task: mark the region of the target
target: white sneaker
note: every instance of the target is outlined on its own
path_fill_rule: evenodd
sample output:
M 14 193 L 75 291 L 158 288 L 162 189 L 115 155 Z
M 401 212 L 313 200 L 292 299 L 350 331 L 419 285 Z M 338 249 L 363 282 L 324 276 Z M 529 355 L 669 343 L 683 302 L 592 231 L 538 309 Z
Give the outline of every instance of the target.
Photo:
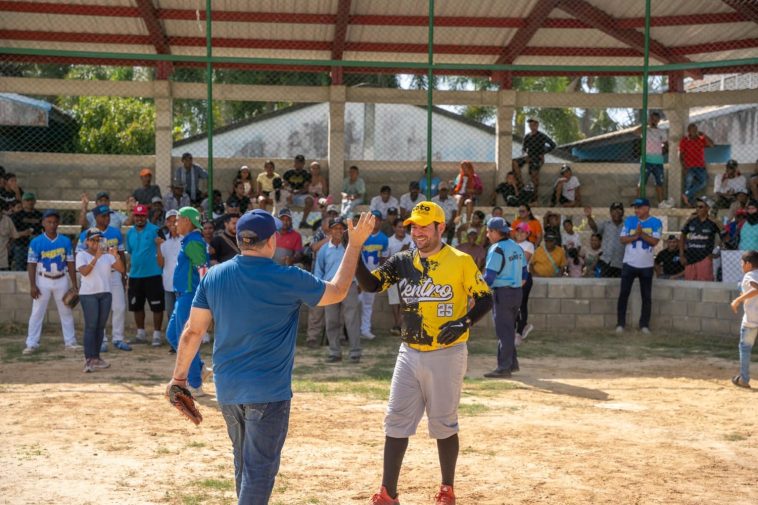
M 533 331 L 534 328 L 532 324 L 527 324 L 524 328 L 524 329 L 521 336 L 522 340 L 526 339 L 530 332 Z
M 23 355 L 29 355 L 35 353 L 38 349 L 38 347 L 26 347 L 22 352 Z
M 81 350 L 84 348 L 82 346 L 76 343 L 73 344 L 65 345 L 65 349 L 68 351 L 76 351 Z
M 614 333 L 621 334 L 624 332 L 624 327 L 622 326 L 617 326 Z
M 207 382 L 213 374 L 213 370 L 212 367 L 204 367 L 201 377 L 203 383 Z
M 651 333 L 650 329 L 647 327 L 642 327 L 640 331 L 645 335 L 650 335 Z
M 162 345 L 162 340 L 160 335 L 154 335 L 152 338 L 152 347 L 158 347 Z
M 373 333 L 369 332 L 367 332 L 361 334 L 361 338 L 368 340 L 372 340 L 376 338 L 376 337 Z
M 189 386 L 188 385 L 188 389 L 191 393 L 194 398 L 206 396 L 206 393 L 203 391 L 202 386 L 200 386 L 196 388 Z

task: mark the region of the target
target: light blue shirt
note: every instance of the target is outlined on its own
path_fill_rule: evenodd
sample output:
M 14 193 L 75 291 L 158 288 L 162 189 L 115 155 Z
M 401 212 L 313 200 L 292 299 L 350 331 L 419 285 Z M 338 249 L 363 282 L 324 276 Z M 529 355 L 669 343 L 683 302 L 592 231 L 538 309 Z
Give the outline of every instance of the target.
M 159 228 L 148 221 L 144 227 L 140 232 L 136 227 L 132 227 L 127 233 L 126 246 L 126 250 L 130 255 L 131 262 L 129 276 L 133 278 L 143 278 L 162 275 L 162 270 L 157 261 L 157 246 L 154 240 L 157 238 Z
M 526 259 L 522 248 L 514 241 L 510 239 L 505 239 L 494 244 L 489 247 L 486 259 L 485 268 L 485 280 L 492 279 L 488 284 L 493 288 L 504 287 L 521 288 L 523 277 L 526 266 Z
M 653 249 L 655 248 L 640 238 L 630 243 L 626 244 L 623 263 L 636 268 L 652 268 L 654 265 L 654 256 Z M 643 232 L 655 238 L 660 239 L 662 232 L 662 223 L 658 218 L 651 216 L 641 222 Z M 640 220 L 636 215 L 625 217 L 623 228 L 620 234 L 621 237 L 633 236 L 636 232 Z
M 341 244 L 335 245 L 330 241 L 319 249 L 316 260 L 316 264 L 314 270 L 314 276 L 327 282 L 331 281 L 334 277 L 345 253 L 345 247 Z

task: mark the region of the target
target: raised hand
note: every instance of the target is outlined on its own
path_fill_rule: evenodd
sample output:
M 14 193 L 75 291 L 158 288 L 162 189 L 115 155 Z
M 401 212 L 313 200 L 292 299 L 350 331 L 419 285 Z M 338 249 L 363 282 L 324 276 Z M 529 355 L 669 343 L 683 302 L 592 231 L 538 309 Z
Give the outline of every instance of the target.
M 348 231 L 349 245 L 357 247 L 362 247 L 362 246 L 373 231 L 376 218 L 372 213 L 362 212 L 357 223 L 354 226 L 352 220 L 348 220 Z

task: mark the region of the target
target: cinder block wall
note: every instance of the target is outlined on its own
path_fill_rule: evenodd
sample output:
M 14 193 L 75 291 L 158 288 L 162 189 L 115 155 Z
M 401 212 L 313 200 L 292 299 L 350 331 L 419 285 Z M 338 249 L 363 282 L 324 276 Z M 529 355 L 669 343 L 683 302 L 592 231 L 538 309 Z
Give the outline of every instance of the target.
M 539 330 L 612 329 L 616 327 L 616 305 L 620 281 L 612 279 L 565 279 L 536 279 L 530 297 L 529 321 Z M 663 332 L 674 328 L 680 331 L 701 332 L 716 336 L 733 337 L 738 335 L 741 318 L 732 312 L 729 303 L 738 293 L 735 286 L 720 283 L 655 280 L 653 287 L 653 298 L 651 330 Z M 28 276 L 23 272 L 0 272 L 0 321 L 27 324 L 31 308 Z M 373 327 L 385 330 L 392 326 L 392 313 L 385 294 L 379 294 L 375 299 Z M 630 300 L 627 321 L 628 328 L 636 328 L 640 310 L 639 287 L 635 284 Z M 45 323 L 58 325 L 59 319 L 55 303 L 50 302 Z M 82 334 L 83 322 L 81 308 L 74 310 L 78 337 Z M 485 317 L 477 326 L 494 330 L 492 317 Z M 127 328 L 133 329 L 133 317 L 126 315 Z M 300 325 L 305 326 L 307 309 L 303 309 Z M 147 317 L 147 325 L 151 325 L 151 318 Z

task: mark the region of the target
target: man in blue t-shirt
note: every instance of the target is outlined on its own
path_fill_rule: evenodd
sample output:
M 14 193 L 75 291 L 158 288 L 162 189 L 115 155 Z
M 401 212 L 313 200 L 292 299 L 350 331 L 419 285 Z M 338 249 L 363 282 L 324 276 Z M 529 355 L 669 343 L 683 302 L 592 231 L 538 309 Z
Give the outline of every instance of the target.
M 375 217 L 375 227 L 370 237 L 365 241 L 362 251 L 362 259 L 367 268 L 371 271 L 377 268 L 386 259 L 389 242 L 388 238 L 384 233 L 380 231 L 382 216 L 381 211 L 372 209 L 372 213 Z M 358 296 L 362 306 L 361 311 L 361 325 L 360 330 L 362 338 L 371 340 L 376 337 L 372 332 L 372 327 L 371 322 L 373 310 L 373 305 L 376 293 L 373 292 L 361 291 Z
M 497 369 L 484 375 L 489 378 L 510 378 L 512 372 L 519 370 L 515 344 L 515 330 L 516 320 L 521 306 L 523 281 L 526 277 L 526 268 L 527 264 L 523 250 L 517 243 L 510 238 L 510 227 L 502 217 L 493 217 L 487 224 L 487 237 L 492 244 L 487 253 L 484 278 L 486 283 L 492 288 L 494 301 L 493 310 L 496 334 L 498 338 Z
M 659 219 L 650 215 L 650 201 L 645 198 L 637 198 L 632 204 L 636 215 L 626 218 L 620 234 L 620 241 L 625 247 L 621 276 L 621 284 L 617 307 L 617 333 L 623 333 L 626 325 L 626 316 L 628 300 L 635 278 L 639 278 L 642 303 L 639 325 L 641 331 L 645 334 L 650 334 L 649 327 L 652 303 L 651 299 L 652 285 L 654 270 L 654 257 L 653 250 L 660 240 L 662 231 L 662 224 Z
M 147 300 L 153 315 L 153 340 L 160 340 L 163 316 L 165 305 L 162 277 L 162 270 L 157 259 L 158 236 L 159 228 L 147 220 L 149 210 L 146 205 L 136 205 L 133 211 L 134 226 L 128 231 L 126 241 L 126 250 L 130 258 L 128 289 L 127 290 L 129 311 L 133 312 L 137 328 L 136 343 L 147 343 L 145 328 L 145 300 Z
M 236 487 L 239 503 L 268 503 L 273 487 L 287 431 L 292 393 L 291 382 L 299 313 L 302 304 L 323 306 L 341 302 L 345 297 L 352 282 L 362 246 L 374 227 L 374 216 L 363 213 L 355 226 L 348 222 L 349 241 L 343 258 L 332 280 L 325 282 L 296 267 L 276 264 L 272 259 L 276 248 L 276 232 L 280 222 L 265 210 L 258 209 L 246 212 L 237 223 L 236 238 L 241 253 L 228 261 L 213 267 L 200 282 L 191 309 L 188 323 L 180 338 L 173 377 L 167 389 L 176 384 L 186 387 L 188 370 L 212 319 L 215 323 L 213 362 L 217 398 L 233 445 Z

